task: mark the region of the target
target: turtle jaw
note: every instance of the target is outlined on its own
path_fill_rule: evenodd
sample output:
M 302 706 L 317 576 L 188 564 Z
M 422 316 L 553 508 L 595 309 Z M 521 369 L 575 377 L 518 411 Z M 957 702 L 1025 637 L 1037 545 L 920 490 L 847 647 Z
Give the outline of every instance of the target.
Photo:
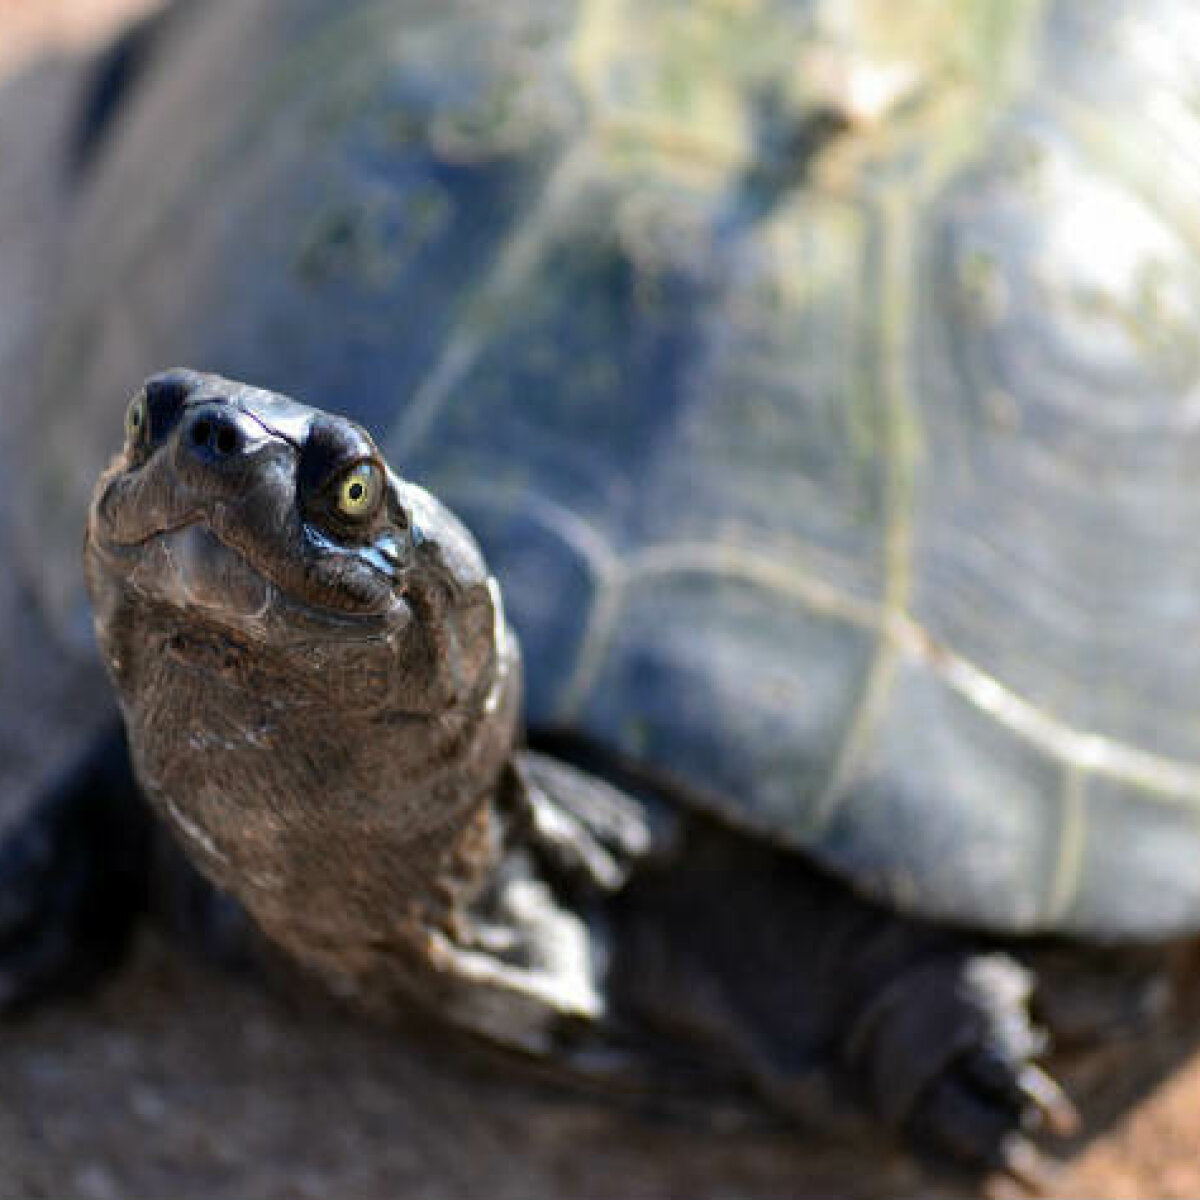
M 137 593 L 184 611 L 196 610 L 239 623 L 259 624 L 276 598 L 273 584 L 240 553 L 223 542 L 203 519 L 196 517 L 173 528 L 155 533 L 132 545 L 109 544 L 101 552 L 110 570 L 120 562 L 128 583 Z
M 188 625 L 221 626 L 254 642 L 275 642 L 281 635 L 342 637 L 389 636 L 403 629 L 413 618 L 406 601 L 391 588 L 391 581 L 380 581 L 379 594 L 383 604 L 352 611 L 316 604 L 271 578 L 248 555 L 220 534 L 204 514 L 194 514 L 169 527 L 140 535 L 137 541 L 117 541 L 107 534 L 93 512 L 84 547 L 85 570 L 97 622 L 103 623 L 115 603 L 133 612 L 152 609 L 186 630 Z

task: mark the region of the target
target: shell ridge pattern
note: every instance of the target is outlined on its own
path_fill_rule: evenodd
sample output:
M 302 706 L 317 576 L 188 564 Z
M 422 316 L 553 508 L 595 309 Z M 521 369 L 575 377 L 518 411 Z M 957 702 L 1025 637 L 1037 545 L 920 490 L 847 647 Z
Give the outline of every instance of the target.
M 616 552 L 606 539 L 580 514 L 547 496 L 522 486 L 518 493 L 526 516 L 554 533 L 588 563 L 591 573 L 599 579 L 606 579 L 620 572 L 620 563 Z M 456 499 L 463 500 L 494 501 L 501 489 L 476 482 L 469 484 L 459 484 L 454 488 Z M 492 463 L 480 459 L 477 470 L 478 480 L 487 479 Z
M 388 439 L 385 453 L 394 461 L 404 461 L 424 437 L 487 346 L 494 321 L 503 314 L 503 301 L 531 278 L 556 227 L 557 218 L 567 210 L 588 176 L 593 157 L 590 143 L 586 139 L 560 157 L 547 180 L 536 208 L 506 239 L 497 252 L 494 266 L 467 305 L 456 329 L 452 331 L 441 353 L 416 389 Z
M 868 748 L 892 688 L 900 649 L 886 634 L 891 618 L 907 611 L 911 594 L 913 562 L 913 477 L 918 440 L 917 407 L 905 380 L 908 351 L 904 317 L 905 303 L 912 280 L 911 238 L 903 190 L 881 195 L 877 230 L 882 240 L 877 336 L 885 347 L 877 359 L 886 364 L 872 384 L 882 406 L 888 448 L 884 498 L 884 587 L 875 648 L 852 718 L 847 724 L 824 784 L 811 803 L 806 824 L 806 836 L 816 841 L 832 821 Z
M 619 617 L 621 603 L 629 576 L 626 570 L 618 568 L 606 588 L 595 590 L 582 642 L 573 668 L 568 674 L 556 707 L 558 719 L 569 722 L 577 716 L 603 665 L 605 652 L 609 645 Z
M 566 721 L 574 714 L 588 691 L 592 677 L 601 665 L 609 634 L 619 614 L 620 593 L 627 573 L 613 547 L 582 515 L 536 491 L 523 487 L 518 492 L 523 515 L 552 533 L 564 544 L 570 547 L 585 565 L 592 584 L 592 599 L 580 647 L 576 652 L 574 665 L 567 671 L 551 709 L 555 720 Z M 498 489 L 475 483 L 455 487 L 455 500 L 495 502 Z M 481 461 L 477 474 L 478 479 L 487 479 L 489 464 Z
M 694 574 L 737 578 L 785 596 L 817 615 L 874 633 L 896 653 L 921 664 L 956 693 L 1080 777 L 1099 776 L 1128 784 L 1142 791 L 1148 800 L 1192 810 L 1200 814 L 1200 764 L 1151 753 L 1113 738 L 1078 729 L 1023 698 L 951 648 L 936 642 L 910 613 L 869 604 L 816 575 L 806 575 L 797 562 L 803 558 L 803 547 L 789 546 L 798 553 L 785 564 L 775 554 L 732 543 L 717 544 L 678 542 L 649 546 L 631 555 L 619 568 L 623 584 L 649 577 Z M 586 690 L 586 677 L 578 684 Z

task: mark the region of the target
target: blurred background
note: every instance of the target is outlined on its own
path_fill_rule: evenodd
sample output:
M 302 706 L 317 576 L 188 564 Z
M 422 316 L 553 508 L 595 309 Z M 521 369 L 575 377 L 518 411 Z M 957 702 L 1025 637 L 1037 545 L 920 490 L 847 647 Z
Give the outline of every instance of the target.
M 441 1053 L 436 1043 L 407 1045 L 284 989 L 215 975 L 146 934 L 131 966 L 97 996 L 0 1029 L 0 1197 L 257 1196 L 555 1197 L 716 1196 L 929 1196 L 931 1185 L 904 1163 L 887 1157 L 865 1165 L 860 1151 L 818 1142 L 798 1145 L 794 1134 L 731 1115 L 729 1129 L 699 1138 L 687 1122 L 612 1112 L 609 1106 L 532 1084 L 511 1084 L 500 1074 Z M 32 332 L 49 297 L 69 206 L 64 204 L 63 152 L 94 55 L 127 25 L 155 7 L 148 0 L 0 0 L 0 414 L 9 383 L 29 366 Z M 1101 1197 L 1200 1196 L 1200 1061 L 1192 1057 L 1193 1030 L 1174 1026 L 1080 1069 L 1094 1138 L 1074 1148 L 1058 1194 Z M 64 736 L 59 694 L 39 697 L 35 664 L 20 665 L 22 595 L 1 593 L 0 758 L 32 788 Z M 83 705 L 70 724 L 85 731 L 90 715 Z

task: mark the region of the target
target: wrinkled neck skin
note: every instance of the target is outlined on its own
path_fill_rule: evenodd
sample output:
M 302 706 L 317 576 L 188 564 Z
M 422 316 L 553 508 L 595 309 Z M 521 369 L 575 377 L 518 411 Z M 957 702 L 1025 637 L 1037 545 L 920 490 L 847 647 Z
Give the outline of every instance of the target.
M 102 652 L 118 685 L 137 776 L 148 796 L 204 872 L 245 904 L 266 933 L 344 989 L 363 973 L 375 973 L 372 946 L 396 945 L 451 917 L 456 904 L 467 902 L 494 853 L 490 805 L 515 736 L 518 674 L 513 646 L 488 654 L 464 695 L 430 711 L 419 700 L 440 690 L 436 662 L 493 621 L 478 595 L 456 610 L 434 594 L 411 594 L 413 611 L 421 614 L 391 646 L 391 670 L 382 665 L 368 636 L 357 655 L 352 641 L 332 654 L 322 636 L 292 640 L 284 652 L 266 653 L 230 627 L 193 620 L 184 628 L 177 610 L 143 601 L 129 584 L 102 576 L 97 592 Z M 313 666 L 299 688 L 291 669 L 301 655 Z M 434 880 L 460 879 L 461 895 L 448 895 Z
M 404 975 L 394 961 L 434 928 L 448 926 L 481 886 L 498 852 L 494 800 L 516 736 L 520 670 L 517 646 L 505 626 L 497 590 L 462 527 L 427 494 L 391 477 L 388 484 L 419 517 L 423 529 L 404 546 L 379 611 L 343 613 L 299 602 L 261 566 L 232 549 L 237 531 L 223 528 L 220 504 L 203 506 L 176 524 L 159 515 L 152 533 L 132 539 L 123 529 L 122 506 L 148 511 L 155 486 L 155 461 L 132 471 L 123 457 L 101 478 L 89 523 L 84 559 L 103 657 L 118 689 L 137 775 L 147 795 L 204 872 L 243 902 L 266 933 L 344 992 L 371 991 L 382 974 Z M 437 535 L 444 530 L 457 539 L 448 554 Z M 187 489 L 175 482 L 171 503 Z

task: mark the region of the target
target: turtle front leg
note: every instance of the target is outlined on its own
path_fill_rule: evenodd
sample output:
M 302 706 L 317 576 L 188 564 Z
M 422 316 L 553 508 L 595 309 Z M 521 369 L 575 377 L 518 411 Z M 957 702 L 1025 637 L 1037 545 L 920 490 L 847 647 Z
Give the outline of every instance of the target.
M 795 857 L 698 821 L 690 824 L 673 855 L 632 881 L 615 905 L 612 994 L 625 1010 L 668 1036 L 693 1040 L 740 1069 L 772 1103 L 809 1126 L 862 1135 L 871 1122 L 887 1126 L 912 1150 L 951 1169 L 977 1175 L 1000 1170 L 1030 1186 L 1044 1184 L 1044 1161 L 1027 1137 L 1040 1126 L 1063 1132 L 1075 1121 L 1069 1101 L 1036 1063 L 1045 1046 L 1028 1013 L 1032 976 L 1013 960 L 956 933 L 905 919 L 852 893 L 846 886 Z
M 498 1043 L 563 1062 L 580 1043 L 612 1042 L 606 976 L 610 950 L 606 904 L 665 834 L 665 823 L 652 827 L 649 810 L 636 799 L 565 763 L 531 751 L 517 751 L 507 765 L 493 808 L 500 842 L 494 870 L 478 893 L 446 926 L 427 931 L 426 964 L 442 981 L 434 996 L 439 1011 L 459 1025 Z
M 1043 1182 L 1043 1161 L 1026 1136 L 1042 1124 L 1062 1132 L 1074 1121 L 1070 1103 L 1036 1062 L 1046 1043 L 1029 1018 L 1032 975 L 1008 956 L 874 905 L 800 859 L 697 817 L 676 815 L 620 772 L 607 771 L 627 792 L 555 759 L 525 752 L 516 755 L 496 802 L 505 844 L 487 884 L 449 932 L 431 932 L 427 960 L 443 981 L 435 993 L 439 1012 L 475 1032 L 611 1084 L 673 1091 L 672 1063 L 704 1063 L 710 1080 L 748 1079 L 772 1104 L 807 1126 L 861 1133 L 874 1121 L 926 1158 L 970 1174 L 1001 1170 L 1033 1187 Z

